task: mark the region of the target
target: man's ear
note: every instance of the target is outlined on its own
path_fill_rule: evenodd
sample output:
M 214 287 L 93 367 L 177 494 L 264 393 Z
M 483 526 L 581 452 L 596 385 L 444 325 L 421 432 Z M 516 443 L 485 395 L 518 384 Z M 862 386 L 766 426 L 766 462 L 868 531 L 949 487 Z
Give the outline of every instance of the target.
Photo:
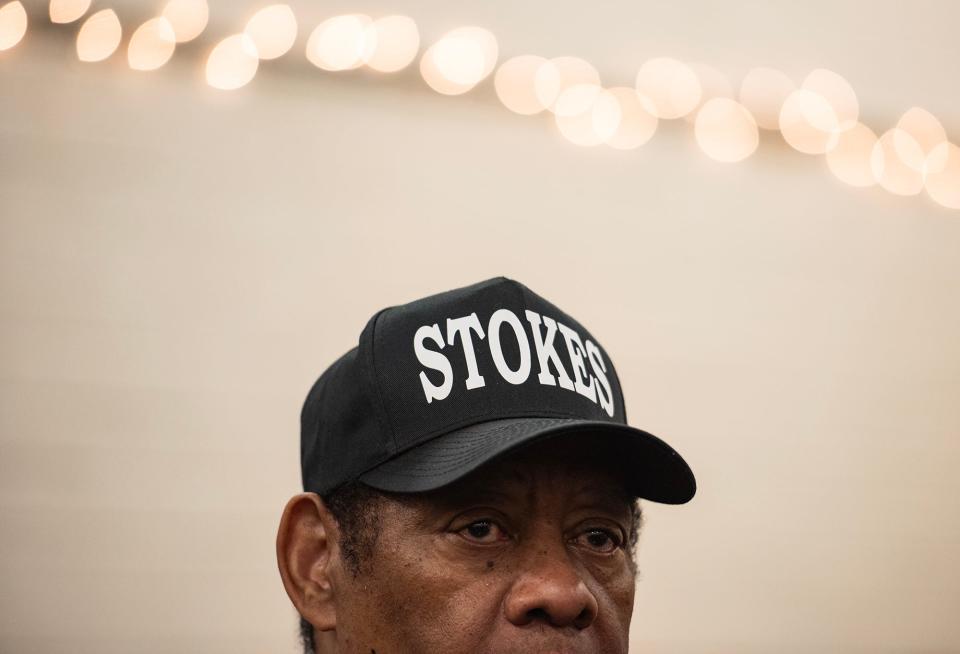
M 291 498 L 284 509 L 277 535 L 277 553 L 279 570 L 287 593 L 300 614 L 320 631 L 332 630 L 336 627 L 335 591 L 331 573 L 338 555 L 339 534 L 336 520 L 316 493 L 302 493 Z

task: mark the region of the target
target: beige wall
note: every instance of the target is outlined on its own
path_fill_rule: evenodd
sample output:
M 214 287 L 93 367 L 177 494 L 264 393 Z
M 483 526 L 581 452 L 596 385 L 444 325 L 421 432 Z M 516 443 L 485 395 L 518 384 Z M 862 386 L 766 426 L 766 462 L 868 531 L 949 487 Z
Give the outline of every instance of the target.
M 294 652 L 294 616 L 275 570 L 273 539 L 282 504 L 298 487 L 298 410 L 314 376 L 354 342 L 367 317 L 380 307 L 499 274 L 516 277 L 584 321 L 608 348 L 622 375 L 631 422 L 665 437 L 684 454 L 698 475 L 701 493 L 685 508 L 649 506 L 632 643 L 648 654 L 960 652 L 960 217 L 925 200 L 845 187 L 829 176 L 821 160 L 796 154 L 767 137 L 756 155 L 738 166 L 717 165 L 698 153 L 687 125 L 665 125 L 648 147 L 631 153 L 576 148 L 563 141 L 545 119 L 515 117 L 499 107 L 487 86 L 464 98 L 437 97 L 410 74 L 379 81 L 364 75 L 333 77 L 286 62 L 265 66 L 251 86 L 230 95 L 203 86 L 195 45 L 158 73 L 136 75 L 116 61 L 86 67 L 72 60 L 67 30 L 44 30 L 0 58 L 0 652 Z M 298 13 L 317 18 L 347 9 L 414 15 L 428 38 L 461 23 L 481 23 L 497 32 L 504 53 L 577 54 L 592 59 L 614 82 L 626 82 L 642 58 L 663 53 L 709 62 L 737 79 L 751 65 L 778 65 L 796 75 L 820 65 L 840 71 L 859 89 L 866 121 L 881 130 L 913 103 L 928 107 L 960 138 L 955 2 L 714 3 L 686 3 L 412 3 L 299 5 Z M 214 4 L 218 35 L 238 28 L 247 3 Z M 149 11 L 149 3 L 125 3 L 127 13 Z

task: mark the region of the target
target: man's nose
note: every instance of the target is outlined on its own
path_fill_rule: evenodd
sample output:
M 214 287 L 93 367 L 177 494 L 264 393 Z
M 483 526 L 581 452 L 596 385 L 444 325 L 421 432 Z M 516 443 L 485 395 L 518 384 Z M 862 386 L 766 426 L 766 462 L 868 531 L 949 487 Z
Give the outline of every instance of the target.
M 542 549 L 531 556 L 529 561 L 511 587 L 504 601 L 505 618 L 519 627 L 539 620 L 556 627 L 572 627 L 584 629 L 592 624 L 598 614 L 598 601 L 587 587 L 563 547 L 548 550 Z

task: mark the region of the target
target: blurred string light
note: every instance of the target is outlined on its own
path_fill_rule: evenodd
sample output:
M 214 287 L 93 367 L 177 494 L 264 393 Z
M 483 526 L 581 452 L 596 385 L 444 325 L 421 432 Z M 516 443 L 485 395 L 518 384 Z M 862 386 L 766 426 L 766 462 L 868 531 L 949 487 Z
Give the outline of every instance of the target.
M 897 123 L 894 144 L 898 154 L 909 167 L 924 173 L 935 173 L 940 171 L 946 163 L 946 150 L 937 147 L 947 140 L 945 131 L 941 123 L 930 113 L 920 107 L 913 107 L 906 112 Z
M 600 85 L 600 76 L 597 70 L 588 62 L 580 58 L 572 56 L 562 56 L 551 59 L 539 68 L 534 78 L 534 90 L 539 100 L 547 110 L 556 113 L 557 103 L 565 91 L 577 85 Z
M 396 72 L 409 66 L 416 57 L 420 46 L 419 32 L 415 22 L 409 16 L 391 15 L 374 20 L 362 14 L 336 16 L 324 21 L 313 30 L 306 45 L 306 56 L 309 62 L 321 69 L 331 71 L 341 71 L 357 69 L 365 65 L 376 71 L 386 73 Z
M 691 67 L 678 60 L 666 57 L 650 59 L 641 66 L 636 79 L 636 86 L 639 92 L 649 99 L 658 118 L 671 119 L 683 117 L 695 109 L 699 104 L 703 93 L 701 82 Z
M 420 71 L 427 84 L 436 92 L 446 95 L 457 95 L 465 93 L 470 90 L 492 73 L 498 57 L 498 44 L 493 34 L 487 30 L 479 27 L 468 26 L 449 31 L 426 50 L 421 58 Z
M 77 35 L 76 48 L 78 58 L 84 62 L 97 62 L 109 58 L 116 50 L 120 44 L 122 33 L 122 29 L 119 19 L 113 9 L 103 9 L 89 16 L 82 25 Z
M 415 59 L 420 47 L 420 36 L 415 21 L 407 16 L 391 15 L 374 20 L 365 30 L 364 63 L 373 70 L 384 73 L 396 72 L 405 68 Z
M 276 4 L 262 8 L 251 17 L 246 26 L 244 32 L 253 41 L 260 59 L 264 60 L 275 59 L 285 54 L 292 48 L 297 36 L 297 23 L 295 15 L 289 5 L 283 4 Z
M 910 158 L 918 159 L 922 158 L 922 152 L 917 144 L 904 132 L 898 128 L 893 128 L 882 135 L 873 148 L 871 154 L 871 168 L 874 176 L 881 187 L 893 194 L 907 196 L 919 194 L 924 189 L 924 172 L 912 167 L 907 163 Z M 912 144 L 906 157 L 901 156 L 898 150 L 898 140 L 901 144 L 908 143 Z
M 828 100 L 815 92 L 803 88 L 792 91 L 785 100 L 781 109 L 779 119 L 779 127 L 785 141 L 792 147 L 802 153 L 815 155 L 827 153 L 836 144 L 840 123 L 837 113 Z
M 231 35 L 220 41 L 209 54 L 206 65 L 206 79 L 209 85 L 215 88 L 223 90 L 233 90 L 248 84 L 254 77 L 258 69 L 259 61 L 259 54 L 252 38 L 244 33 Z
M 604 140 L 606 144 L 616 149 L 625 150 L 635 149 L 643 145 L 651 139 L 656 131 L 658 124 L 658 120 L 654 113 L 651 102 L 634 88 L 628 87 L 616 87 L 608 90 L 618 102 L 620 113 L 620 121 L 615 131 Z
M 695 135 L 698 144 L 707 156 L 722 162 L 738 162 L 753 154 L 759 143 L 758 127 L 752 114 L 740 103 L 727 97 L 716 97 L 707 101 L 696 114 L 695 125 Z
M 170 0 L 164 7 L 161 14 L 163 18 L 167 19 L 175 32 L 177 43 L 188 42 L 198 37 L 207 26 L 209 18 L 209 9 L 206 0 Z
M 733 98 L 733 89 L 732 85 L 725 75 L 714 67 L 701 63 L 693 63 L 688 66 L 695 74 L 699 82 L 701 90 L 699 101 L 691 111 L 683 116 L 684 120 L 690 123 L 695 123 L 700 108 L 710 100 L 716 98 Z
M 524 55 L 511 58 L 499 66 L 495 75 L 494 84 L 497 95 L 504 106 L 515 113 L 522 115 L 534 115 L 545 110 L 546 106 L 537 92 L 535 82 L 538 71 L 547 64 L 548 60 L 542 57 L 533 55 Z
M 683 119 L 693 125 L 694 140 L 707 157 L 720 162 L 739 162 L 751 156 L 759 145 L 759 130 L 778 131 L 789 146 L 804 154 L 823 155 L 828 170 L 841 182 L 858 187 L 877 185 L 896 195 L 916 195 L 925 190 L 930 198 L 944 207 L 960 209 L 960 148 L 949 142 L 940 120 L 921 107 L 910 108 L 893 127 L 879 135 L 861 122 L 859 100 L 851 84 L 838 73 L 820 68 L 809 73 L 799 84 L 777 68 L 758 67 L 747 72 L 737 89 L 721 71 L 702 63 L 688 63 L 667 57 L 652 58 L 639 67 L 634 86 L 605 87 L 596 68 L 579 57 L 515 56 L 498 65 L 499 48 L 495 35 L 479 26 L 464 26 L 447 32 L 422 52 L 418 70 L 429 87 L 442 95 L 463 95 L 492 75 L 497 97 L 508 110 L 521 115 L 550 114 L 560 136 L 580 146 L 606 145 L 623 151 L 640 147 L 653 137 L 661 120 Z M 418 28 L 410 17 L 395 15 L 375 19 L 360 13 L 326 19 L 308 35 L 305 52 L 308 61 L 326 71 L 346 71 L 364 67 L 384 74 L 403 70 L 415 61 L 422 45 Z M 294 12 L 288 4 L 271 4 L 253 12 L 242 32 L 220 40 L 206 57 L 206 81 L 216 89 L 236 90 L 253 80 L 261 61 L 285 56 L 295 44 L 299 28 Z M 206 29 L 209 19 L 208 0 L 168 0 L 159 15 L 136 27 L 127 46 L 128 64 L 135 70 L 156 70 L 170 60 L 178 44 L 195 39 Z M 114 9 L 104 8 L 85 18 L 76 35 L 76 49 L 79 60 L 91 63 L 109 58 L 121 44 L 123 30 Z M 21 0 L 0 4 L 0 50 L 11 49 L 23 40 L 29 19 Z M 72 24 L 87 15 L 92 0 L 50 0 L 48 10 L 51 23 Z
M 859 116 L 859 103 L 856 95 L 852 87 L 847 80 L 837 73 L 823 69 L 817 69 L 808 74 L 801 85 L 802 89 L 815 94 L 825 99 L 832 109 L 837 121 L 837 129 L 841 131 L 855 124 Z
M 49 16 L 52 23 L 65 24 L 71 23 L 80 19 L 87 11 L 90 8 L 91 0 L 51 0 L 49 7 Z
M 942 164 L 937 171 L 929 173 L 925 179 L 925 187 L 929 196 L 935 201 L 945 207 L 953 209 L 960 209 L 960 147 L 945 141 L 935 147 L 932 154 L 940 160 Z
M 0 7 L 0 51 L 9 49 L 17 45 L 23 38 L 27 29 L 27 14 L 22 4 L 19 0 L 15 0 Z
M 561 92 L 554 105 L 554 119 L 560 133 L 570 142 L 582 146 L 593 146 L 602 144 L 613 136 L 619 126 L 622 116 L 620 106 L 616 96 L 598 85 L 586 83 L 570 86 Z
M 168 62 L 174 53 L 176 45 L 176 35 L 173 28 L 168 19 L 161 16 L 149 20 L 142 24 L 133 34 L 128 45 L 128 62 L 131 69 L 146 71 L 158 69 Z
M 878 140 L 873 130 L 860 122 L 839 133 L 835 146 L 826 155 L 826 161 L 831 172 L 841 181 L 856 187 L 866 187 L 873 186 L 877 181 L 874 175 L 871 161 L 874 148 Z
M 496 93 L 505 107 L 520 115 L 534 115 L 548 110 L 552 112 L 559 131 L 566 138 L 577 145 L 592 146 L 604 143 L 617 149 L 633 149 L 646 143 L 655 133 L 658 123 L 651 101 L 632 87 L 601 88 L 599 74 L 594 67 L 584 60 L 574 57 L 560 57 L 549 60 L 535 55 L 523 55 L 509 59 L 498 67 L 494 81 Z
M 354 69 L 362 66 L 366 58 L 375 47 L 375 32 L 367 31 L 373 21 L 369 16 L 361 14 L 335 16 L 326 20 L 316 27 L 310 35 L 306 47 L 306 58 L 318 68 L 329 71 L 342 71 Z
M 855 93 L 849 83 L 837 73 L 823 69 L 818 69 L 811 72 L 797 89 L 792 90 L 783 101 L 779 116 L 779 127 L 787 143 L 797 150 L 807 154 L 826 154 L 836 147 L 841 133 L 855 126 L 859 116 L 859 103 Z

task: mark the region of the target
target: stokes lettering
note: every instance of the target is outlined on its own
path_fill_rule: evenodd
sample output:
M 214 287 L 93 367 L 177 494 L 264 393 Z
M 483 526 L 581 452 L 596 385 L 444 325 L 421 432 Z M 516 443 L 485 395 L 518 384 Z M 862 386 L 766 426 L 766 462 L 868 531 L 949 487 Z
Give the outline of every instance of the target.
M 486 382 L 478 364 L 473 338 L 488 339 L 493 366 L 505 382 L 515 385 L 531 382 L 532 361 L 530 341 L 522 320 L 510 309 L 500 308 L 491 315 L 485 332 L 476 313 L 446 320 L 446 341 L 439 324 L 424 325 L 417 329 L 414 338 L 414 352 L 421 365 L 442 375 L 442 382 L 438 385 L 432 383 L 423 370 L 418 373 L 428 403 L 448 397 L 453 387 L 453 369 L 449 359 L 441 351 L 447 346 L 454 346 L 458 336 L 468 372 L 464 383 L 467 390 L 475 390 L 485 386 Z M 610 416 L 614 416 L 614 404 L 611 386 L 606 374 L 606 366 L 599 347 L 589 339 L 583 341 L 577 332 L 547 316 L 526 309 L 525 316 L 529 325 L 538 366 L 537 383 L 576 392 L 597 404 Z M 516 369 L 511 369 L 505 358 L 501 344 L 501 332 L 512 331 L 519 347 L 520 360 Z M 571 375 L 564 367 L 554 345 L 559 331 L 573 369 Z M 437 348 L 428 347 L 428 342 Z

